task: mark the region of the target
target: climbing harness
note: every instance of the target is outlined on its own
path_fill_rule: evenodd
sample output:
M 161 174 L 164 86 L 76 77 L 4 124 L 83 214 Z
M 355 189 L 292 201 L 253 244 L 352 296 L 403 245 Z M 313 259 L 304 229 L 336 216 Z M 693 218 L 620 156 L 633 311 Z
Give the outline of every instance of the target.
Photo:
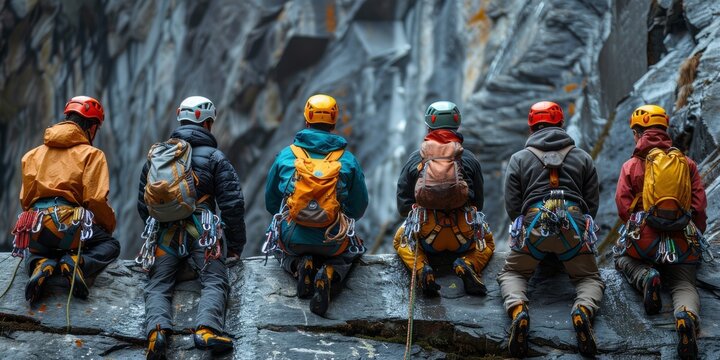
M 198 246 L 205 248 L 204 264 L 200 272 L 203 272 L 211 260 L 218 260 L 222 255 L 221 245 L 219 239 L 223 237 L 222 230 L 222 223 L 219 217 L 207 209 L 202 209 L 201 224 L 203 231 L 198 240 Z M 186 232 L 182 233 L 187 236 Z
M 412 342 L 413 328 L 414 312 L 415 298 L 416 292 L 415 283 L 417 275 L 416 264 L 417 266 L 418 251 L 415 251 L 413 262 L 411 279 L 410 288 L 410 296 L 408 310 L 408 321 L 406 339 L 406 344 L 405 351 L 403 359 L 405 360 L 409 359 Z
M 157 237 L 159 226 L 158 221 L 152 217 L 147 217 L 146 224 L 142 234 L 141 233 L 141 238 L 144 242 L 138 255 L 136 256 L 135 261 L 137 264 L 141 265 L 143 270 L 148 271 L 154 265 L 155 259 L 155 254 L 157 246 Z
M 570 228 L 570 221 L 567 212 L 567 205 L 564 196 L 564 190 L 551 190 L 549 195 L 544 200 L 539 208 L 540 212 L 540 217 L 537 223 L 540 227 L 541 236 L 546 237 L 551 235 L 549 234 L 559 233 L 561 229 L 568 231 Z
M 640 239 L 640 233 L 641 227 L 647 214 L 640 210 L 639 212 L 633 213 L 626 224 L 622 224 L 618 231 L 619 237 L 613 249 L 613 253 L 616 255 L 623 255 L 631 245 L 633 241 L 636 241 Z
M 485 239 L 486 235 L 491 232 L 488 224 L 485 219 L 486 219 L 485 214 L 478 210 L 474 207 L 470 207 L 470 209 L 464 213 L 465 222 L 472 227 L 474 236 L 475 236 L 476 246 L 479 251 L 484 251 L 487 245 Z
M 710 248 L 710 244 L 708 242 L 706 238 L 693 222 L 691 220 L 684 230 L 684 234 L 690 246 L 694 248 L 701 253 L 701 257 L 703 261 L 707 262 L 711 262 L 714 260 L 714 256 Z
M 524 247 L 525 243 L 526 234 L 526 230 L 523 223 L 525 216 L 521 215 L 516 218 L 510 226 L 509 224 L 510 244 L 510 248 L 513 249 L 518 250 Z
M 420 207 L 416 204 L 413 204 L 404 224 L 404 231 L 401 237 L 400 246 L 405 247 L 410 246 L 414 251 L 417 235 L 420 231 L 421 225 L 427 221 L 427 209 Z

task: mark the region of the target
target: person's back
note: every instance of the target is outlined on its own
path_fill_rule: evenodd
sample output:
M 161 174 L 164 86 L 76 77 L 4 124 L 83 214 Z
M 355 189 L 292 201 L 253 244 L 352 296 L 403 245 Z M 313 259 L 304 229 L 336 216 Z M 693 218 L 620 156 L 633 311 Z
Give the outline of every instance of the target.
M 699 323 L 700 300 L 695 283 L 698 264 L 709 247 L 702 234 L 705 230 L 707 219 L 706 211 L 707 199 L 697 165 L 693 160 L 672 147 L 672 141 L 666 131 L 669 125 L 669 118 L 662 107 L 654 105 L 643 105 L 634 111 L 630 118 L 630 127 L 634 135 L 635 147 L 631 158 L 624 163 L 618 179 L 615 198 L 619 217 L 625 222 L 624 230 L 614 248 L 616 268 L 623 273 L 630 284 L 643 294 L 643 304 L 647 315 L 658 314 L 662 307 L 660 290 L 664 282 L 671 292 L 678 336 L 678 355 L 682 358 L 695 359 L 698 351 L 696 339 Z M 672 199 L 671 204 L 652 203 L 656 194 L 664 194 L 663 199 Z M 657 169 L 652 166 L 654 161 L 665 161 Z M 675 205 L 670 212 L 667 205 Z M 663 160 L 658 158 L 668 156 Z
M 498 278 L 505 308 L 512 320 L 508 348 L 512 356 L 524 357 L 527 353 L 529 326 L 527 283 L 541 260 L 548 254 L 556 254 L 578 291 L 571 314 L 580 352 L 586 355 L 594 355 L 597 349 L 591 324 L 593 316 L 598 310 L 604 290 L 594 255 L 595 226 L 592 218 L 598 210 L 599 194 L 597 173 L 591 158 L 586 152 L 575 147 L 572 139 L 562 128 L 564 122 L 561 108 L 553 102 L 538 102 L 531 107 L 528 120 L 531 133 L 525 148 L 513 154 L 508 164 L 505 181 L 505 204 L 507 213 L 513 221 L 510 233 L 510 253 Z
M 456 274 L 462 279 L 466 293 L 474 295 L 485 295 L 487 291 L 480 274 L 491 258 L 495 247 L 493 236 L 481 212 L 484 202 L 482 170 L 479 162 L 471 152 L 462 148 L 463 137 L 459 130 L 462 117 L 456 105 L 448 101 L 437 101 L 428 106 L 425 115 L 427 134 L 419 150 L 411 153 L 398 178 L 396 199 L 398 212 L 407 219 L 395 234 L 393 245 L 404 264 L 419 278 L 418 283 L 426 296 L 439 296 L 440 286 L 436 283 L 431 258 L 451 256 L 456 258 L 452 266 Z
M 191 172 L 178 179 L 165 179 L 149 184 L 150 177 L 163 177 L 161 167 L 179 159 L 156 158 L 152 149 L 140 177 L 137 209 L 146 226 L 143 235 L 146 241 L 137 260 L 149 272 L 145 292 L 146 326 L 149 359 L 160 359 L 165 357 L 168 344 L 168 334 L 172 327 L 172 310 L 170 301 L 175 282 L 175 274 L 186 261 L 197 274 L 203 289 L 199 302 L 193 339 L 196 347 L 217 354 L 233 350 L 233 344 L 230 338 L 222 336 L 229 285 L 227 271 L 225 249 L 228 257 L 239 257 L 246 242 L 244 215 L 244 199 L 237 172 L 221 150 L 217 150 L 217 141 L 211 132 L 216 116 L 215 105 L 208 99 L 197 95 L 184 99 L 177 111 L 177 120 L 180 124 L 171 135 L 171 140 L 156 145 L 176 146 L 185 142 L 192 152 L 189 159 Z M 174 207 L 170 210 L 164 209 L 162 201 L 147 195 L 150 188 L 172 193 L 177 192 L 176 196 L 193 198 L 181 200 L 187 206 L 195 205 L 187 214 L 183 211 L 178 217 L 164 212 L 179 211 L 180 207 Z M 180 192 L 168 186 L 169 180 L 190 181 L 194 191 Z M 169 221 L 159 221 L 151 214 L 162 214 Z M 219 216 L 215 214 L 217 208 L 220 212 Z
M 26 262 L 26 270 L 31 276 L 26 288 L 26 299 L 31 302 L 38 300 L 46 278 L 52 275 L 55 268 L 73 284 L 73 295 L 83 298 L 87 297 L 89 290 L 85 280 L 85 276 L 92 276 L 118 257 L 120 248 L 119 242 L 111 236 L 116 226 L 115 214 L 108 201 L 110 179 L 105 154 L 91 144 L 104 120 L 104 110 L 98 100 L 84 96 L 72 97 L 65 107 L 65 120 L 45 130 L 44 144 L 26 153 L 22 160 L 22 185 L 20 196 L 23 213 L 14 233 L 16 237 L 14 255 L 25 256 L 27 248 L 29 255 Z M 21 222 L 25 222 L 27 226 L 22 229 Z
M 347 141 L 341 136 L 331 133 L 335 127 L 338 111 L 335 99 L 326 95 L 318 94 L 309 98 L 305 107 L 306 128 L 296 134 L 293 144 L 280 151 L 268 173 L 265 190 L 266 210 L 274 216 L 268 231 L 268 240 L 263 248 L 266 254 L 273 253 L 284 269 L 298 279 L 297 289 L 299 298 L 312 297 L 309 310 L 322 316 L 329 306 L 331 287 L 334 295 L 340 290 L 339 284 L 348 274 L 354 261 L 365 251 L 362 241 L 354 232 L 354 222 L 363 216 L 368 204 L 368 195 L 363 172 L 355 156 L 346 149 Z

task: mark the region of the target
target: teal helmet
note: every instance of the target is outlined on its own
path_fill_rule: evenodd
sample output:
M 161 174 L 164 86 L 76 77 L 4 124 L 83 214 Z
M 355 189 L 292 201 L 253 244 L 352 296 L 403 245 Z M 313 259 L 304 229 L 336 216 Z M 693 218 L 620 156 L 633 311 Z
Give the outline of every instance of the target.
M 437 101 L 428 106 L 425 115 L 425 124 L 431 129 L 458 129 L 461 123 L 461 115 L 457 105 L 449 101 Z

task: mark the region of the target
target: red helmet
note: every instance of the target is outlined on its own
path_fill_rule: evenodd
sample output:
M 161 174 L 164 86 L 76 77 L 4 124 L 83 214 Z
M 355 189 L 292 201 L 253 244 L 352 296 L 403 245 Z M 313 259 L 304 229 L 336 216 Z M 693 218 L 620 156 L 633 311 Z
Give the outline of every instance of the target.
M 556 125 L 561 123 L 564 118 L 562 109 L 557 103 L 546 101 L 541 101 L 531 106 L 528 117 L 528 124 L 530 128 L 540 123 L 544 123 Z
M 98 100 L 87 96 L 75 96 L 69 100 L 65 106 L 64 113 L 66 115 L 72 112 L 74 112 L 86 118 L 98 119 L 99 125 L 102 125 L 104 118 L 104 109 Z

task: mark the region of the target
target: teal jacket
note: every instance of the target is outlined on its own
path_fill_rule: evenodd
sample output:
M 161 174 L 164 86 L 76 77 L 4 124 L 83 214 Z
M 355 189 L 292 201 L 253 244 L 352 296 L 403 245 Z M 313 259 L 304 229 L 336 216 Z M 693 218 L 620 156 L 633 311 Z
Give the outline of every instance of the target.
M 340 158 L 341 168 L 337 194 L 344 214 L 356 220 L 362 217 L 368 205 L 368 194 L 363 172 L 354 155 L 346 150 Z M 279 152 L 267 176 L 265 192 L 266 210 L 273 215 L 278 212 L 282 201 L 286 196 L 294 191 L 294 184 L 292 180 L 295 170 L 294 162 L 296 158 L 288 145 Z M 324 158 L 329 152 L 339 149 L 345 149 L 348 143 L 342 136 L 315 129 L 304 129 L 295 134 L 294 145 L 304 148 L 312 158 Z M 335 245 L 323 243 L 325 229 L 304 227 L 291 223 L 283 222 L 282 233 L 282 240 L 284 244 L 291 244 L 330 247 Z

